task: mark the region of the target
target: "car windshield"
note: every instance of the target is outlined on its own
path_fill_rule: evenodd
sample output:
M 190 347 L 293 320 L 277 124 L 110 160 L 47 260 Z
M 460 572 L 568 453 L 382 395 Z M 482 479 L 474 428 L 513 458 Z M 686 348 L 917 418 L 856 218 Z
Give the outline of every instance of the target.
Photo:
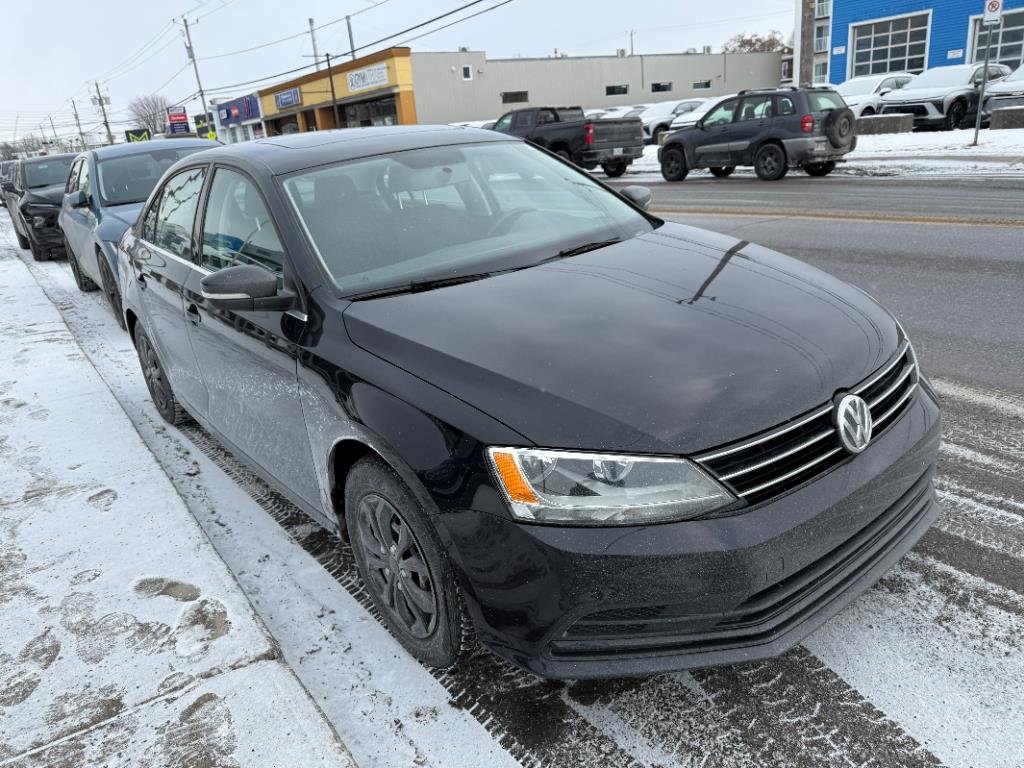
M 110 206 L 141 202 L 145 201 L 165 171 L 178 160 L 207 148 L 203 145 L 158 149 L 131 155 L 102 159 L 97 164 L 100 197 L 104 205 Z
M 427 281 L 451 279 L 531 266 L 571 249 L 628 238 L 650 231 L 656 226 L 615 194 L 583 174 L 523 142 L 499 142 L 428 148 L 345 162 L 298 173 L 286 179 L 283 186 L 319 259 L 339 289 L 347 295 L 370 293 Z
M 916 77 L 912 84 L 913 89 L 947 87 L 968 84 L 974 69 L 962 68 L 944 68 L 940 67 L 926 71 Z
M 844 97 L 868 94 L 873 92 L 883 78 L 857 78 L 845 82 L 836 87 L 837 92 Z
M 1022 67 L 1017 68 L 1014 72 L 1005 78 L 1005 81 L 1024 81 L 1024 66 L 1020 66 Z
M 26 188 L 32 189 L 46 187 L 66 183 L 70 167 L 73 161 L 73 156 L 55 158 L 40 162 L 25 162 L 23 168 L 23 174 Z

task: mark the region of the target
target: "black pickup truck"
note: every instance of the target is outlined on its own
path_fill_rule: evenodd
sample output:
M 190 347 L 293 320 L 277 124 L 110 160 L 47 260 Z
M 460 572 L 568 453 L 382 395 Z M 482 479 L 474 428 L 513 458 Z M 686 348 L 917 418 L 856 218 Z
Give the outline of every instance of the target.
M 588 120 L 580 107 L 541 107 L 515 110 L 505 114 L 494 123 L 493 130 L 521 137 L 591 171 L 599 165 L 609 177 L 620 177 L 633 160 L 642 156 L 645 138 L 641 121 L 636 118 Z

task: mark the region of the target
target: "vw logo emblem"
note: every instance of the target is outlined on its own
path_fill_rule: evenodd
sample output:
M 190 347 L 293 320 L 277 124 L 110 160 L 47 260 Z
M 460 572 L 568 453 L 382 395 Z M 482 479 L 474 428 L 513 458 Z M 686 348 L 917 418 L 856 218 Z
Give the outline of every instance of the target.
M 865 450 L 871 440 L 873 424 L 870 410 L 865 400 L 857 395 L 847 394 L 839 398 L 835 405 L 834 418 L 840 442 L 849 453 L 857 454 Z

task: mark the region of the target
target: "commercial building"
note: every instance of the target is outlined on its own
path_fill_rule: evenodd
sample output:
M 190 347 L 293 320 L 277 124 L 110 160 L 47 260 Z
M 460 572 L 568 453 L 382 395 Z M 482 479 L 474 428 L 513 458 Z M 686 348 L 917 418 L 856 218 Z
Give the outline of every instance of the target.
M 263 137 L 264 131 L 260 106 L 260 98 L 254 93 L 229 100 L 216 102 L 214 106 L 214 115 L 216 123 L 216 131 L 220 140 L 229 144 L 247 141 Z
M 806 4 L 814 5 L 813 21 L 813 81 L 839 83 L 853 76 L 900 71 L 920 72 L 926 69 L 947 65 L 971 63 L 983 60 L 988 40 L 986 29 L 981 24 L 985 0 L 797 0 L 798 29 L 795 38 L 800 39 L 799 21 L 810 17 L 804 12 Z M 992 59 L 1016 69 L 1024 63 L 1024 0 L 1004 0 L 1004 12 L 1001 26 L 992 29 Z
M 618 106 L 729 93 L 744 89 L 778 85 L 782 72 L 782 53 L 626 55 L 527 59 L 488 59 L 483 51 L 412 52 L 407 48 L 394 48 L 352 61 L 348 61 L 259 91 L 259 101 L 268 135 L 340 127 L 421 123 L 442 123 L 493 119 L 510 109 L 548 104 L 593 107 Z

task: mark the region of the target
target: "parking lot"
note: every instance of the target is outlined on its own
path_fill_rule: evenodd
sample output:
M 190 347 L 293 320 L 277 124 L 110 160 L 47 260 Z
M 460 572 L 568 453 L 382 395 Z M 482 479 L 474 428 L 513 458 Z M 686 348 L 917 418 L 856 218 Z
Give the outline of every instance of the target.
M 943 402 L 945 425 L 937 485 L 942 508 L 940 520 L 911 553 L 874 588 L 798 647 L 777 660 L 630 680 L 562 684 L 538 680 L 481 651 L 451 673 L 434 673 L 414 662 L 372 617 L 347 550 L 235 460 L 198 426 L 166 427 L 152 407 L 130 339 L 117 325 L 101 293 L 79 293 L 66 261 L 36 263 L 16 246 L 7 216 L 0 217 L 0 258 L 22 257 L 240 582 L 290 664 L 361 765 L 507 766 L 929 766 L 1018 766 L 1024 763 L 1024 478 L 1024 308 L 1024 187 L 1014 178 L 855 179 L 839 176 L 826 179 L 793 178 L 772 185 L 749 179 L 691 179 L 680 185 L 652 183 L 652 211 L 671 220 L 738 236 L 808 261 L 871 293 L 900 317 Z M 715 296 L 711 275 L 704 295 Z

